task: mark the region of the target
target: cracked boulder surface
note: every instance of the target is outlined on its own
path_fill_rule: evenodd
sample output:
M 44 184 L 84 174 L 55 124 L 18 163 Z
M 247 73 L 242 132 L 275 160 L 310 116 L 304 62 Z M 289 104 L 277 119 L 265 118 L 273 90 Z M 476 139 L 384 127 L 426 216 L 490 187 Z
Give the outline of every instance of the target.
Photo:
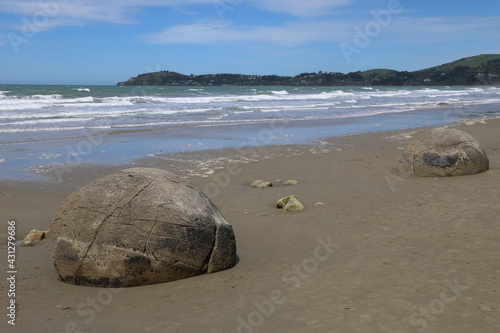
M 398 169 L 401 174 L 406 176 L 439 177 L 470 175 L 483 172 L 489 170 L 489 160 L 485 151 L 480 145 L 478 141 L 468 134 L 460 130 L 443 128 L 437 128 L 426 132 L 419 138 L 413 139 L 403 153 L 398 165 Z
M 112 173 L 96 180 L 77 190 L 67 197 L 57 211 L 51 227 L 51 232 L 55 241 L 53 254 L 55 267 L 60 279 L 65 282 L 80 285 L 107 287 L 131 287 L 172 281 L 231 268 L 236 264 L 236 242 L 232 227 L 224 218 L 215 205 L 201 192 L 187 181 L 167 171 L 149 168 L 131 168 Z

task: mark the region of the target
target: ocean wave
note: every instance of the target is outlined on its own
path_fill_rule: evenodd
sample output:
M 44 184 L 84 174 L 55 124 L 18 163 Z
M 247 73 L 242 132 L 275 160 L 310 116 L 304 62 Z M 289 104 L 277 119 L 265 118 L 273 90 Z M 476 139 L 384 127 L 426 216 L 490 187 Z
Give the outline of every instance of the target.
M 45 119 L 38 119 L 19 121 L 12 122 L 4 124 L 0 124 L 0 128 L 2 126 L 7 126 L 11 127 L 12 126 L 27 125 L 48 124 L 57 124 L 67 122 L 88 122 L 93 120 L 96 118 L 88 117 L 82 117 L 80 118 L 59 118 L 53 119 L 55 118 Z
M 352 100 L 387 99 L 442 99 L 454 97 L 463 97 L 471 100 L 481 98 L 485 95 L 496 95 L 500 97 L 500 88 L 494 87 L 486 88 L 472 88 L 443 90 L 431 88 L 415 89 L 408 89 L 372 90 L 364 89 L 356 91 L 348 90 L 316 91 L 306 93 L 298 92 L 290 93 L 286 90 L 273 91 L 260 91 L 255 94 L 215 94 L 207 96 L 117 96 L 104 97 L 92 96 L 72 98 L 65 98 L 60 94 L 52 94 L 46 95 L 36 94 L 29 96 L 11 96 L 1 95 L 0 110 L 31 110 L 43 108 L 63 108 L 67 107 L 78 108 L 102 108 L 152 104 L 164 104 L 168 106 L 176 107 L 176 105 L 231 104 L 246 102 L 254 103 L 279 102 L 288 103 L 294 101 L 337 100 L 352 104 Z
M 103 110 L 93 109 L 69 111 L 47 112 L 32 113 L 28 112 L 0 113 L 0 125 L 5 124 L 10 124 L 19 119 L 27 119 L 43 123 L 46 119 L 50 119 L 50 122 L 64 121 L 69 120 L 79 121 L 84 118 L 98 119 L 115 118 L 130 118 L 136 116 L 145 116 L 150 117 L 166 115 L 171 115 L 183 113 L 188 114 L 200 114 L 208 112 L 219 112 L 223 109 L 219 107 L 217 108 L 212 107 L 208 108 L 182 108 L 176 109 L 166 108 L 146 109 L 148 108 L 132 109 Z
M 88 125 L 87 126 L 83 126 L 61 127 L 46 127 L 26 128 L 0 129 L 0 133 L 5 133 L 40 132 L 52 132 L 67 131 L 90 130 L 100 130 L 113 128 L 109 125 L 103 126 L 94 126 Z
M 36 94 L 34 95 L 30 95 L 25 98 L 31 99 L 48 100 L 59 100 L 64 97 L 60 94 L 52 94 L 48 95 Z
M 279 91 L 271 91 L 272 94 L 279 95 L 289 95 L 289 93 L 285 90 L 281 90 Z
M 99 88 L 65 87 L 59 89 L 41 87 L 37 90 L 30 91 L 5 88 L 0 93 L 0 133 L 12 133 L 54 131 L 46 135 L 58 137 L 57 131 L 70 131 L 88 128 L 95 129 L 170 126 L 227 124 L 269 121 L 269 118 L 290 119 L 312 119 L 358 117 L 378 114 L 438 108 L 437 104 L 442 102 L 450 104 L 447 108 L 470 106 L 467 112 L 484 112 L 483 104 L 500 104 L 500 87 L 376 87 L 288 87 L 253 87 L 249 88 L 235 87 L 209 87 L 203 88 L 169 87 L 153 87 L 142 90 L 140 95 L 135 89 L 108 87 Z M 79 97 L 75 90 L 87 93 Z

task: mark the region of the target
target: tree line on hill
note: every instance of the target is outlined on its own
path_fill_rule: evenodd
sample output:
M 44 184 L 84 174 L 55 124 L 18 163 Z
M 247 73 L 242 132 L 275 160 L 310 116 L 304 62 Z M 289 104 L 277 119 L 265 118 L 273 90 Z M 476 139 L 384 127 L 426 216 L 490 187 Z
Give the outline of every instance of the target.
M 152 85 L 161 86 L 344 86 L 348 85 L 359 86 L 410 86 L 433 85 L 500 85 L 500 55 L 482 55 L 474 57 L 464 58 L 454 62 L 418 71 L 398 71 L 387 69 L 376 69 L 365 71 L 350 72 L 346 74 L 338 72 L 322 72 L 302 73 L 295 76 L 263 75 L 228 74 L 219 74 L 187 75 L 169 71 L 164 71 L 142 74 L 123 82 L 118 83 L 119 86 L 148 86 Z

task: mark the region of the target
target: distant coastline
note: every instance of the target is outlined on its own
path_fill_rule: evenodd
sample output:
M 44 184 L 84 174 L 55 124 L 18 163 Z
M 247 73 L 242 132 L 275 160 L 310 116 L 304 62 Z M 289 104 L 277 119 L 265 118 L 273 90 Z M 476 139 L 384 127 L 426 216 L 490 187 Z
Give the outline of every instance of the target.
M 397 71 L 389 69 L 375 69 L 364 71 L 351 72 L 347 74 L 336 72 L 302 73 L 295 76 L 261 75 L 231 74 L 219 74 L 187 75 L 169 71 L 164 71 L 142 74 L 123 82 L 119 82 L 117 86 L 351 86 L 427 86 L 476 85 L 500 85 L 500 54 L 488 54 L 465 58 L 445 64 L 426 69 L 411 72 L 405 71 Z

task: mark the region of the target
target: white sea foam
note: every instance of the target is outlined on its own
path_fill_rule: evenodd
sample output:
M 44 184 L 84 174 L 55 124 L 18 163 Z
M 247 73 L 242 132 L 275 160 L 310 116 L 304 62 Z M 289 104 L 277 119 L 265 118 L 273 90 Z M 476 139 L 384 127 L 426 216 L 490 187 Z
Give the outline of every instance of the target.
M 403 89 L 379 91 L 364 89 L 360 91 L 348 91 L 338 90 L 309 93 L 289 93 L 285 90 L 277 91 L 272 91 L 268 94 L 244 95 L 245 94 L 229 95 L 194 96 L 125 96 L 95 97 L 63 98 L 61 94 L 41 95 L 35 95 L 22 97 L 6 98 L 3 94 L 0 110 L 31 110 L 43 108 L 71 107 L 80 108 L 86 107 L 95 108 L 105 108 L 123 106 L 130 106 L 142 104 L 156 104 L 181 105 L 217 104 L 249 102 L 264 102 L 281 101 L 285 103 L 293 101 L 337 100 L 352 104 L 354 100 L 385 99 L 393 99 L 397 98 L 410 99 L 425 98 L 432 99 L 456 97 L 468 97 L 472 100 L 477 99 L 484 94 L 500 94 L 500 88 L 493 87 L 488 89 L 478 88 L 472 88 L 446 91 L 428 88 L 417 90 L 409 90 Z
M 288 95 L 289 93 L 285 90 L 281 90 L 279 91 L 271 91 L 272 94 L 279 95 Z
M 67 122 L 88 122 L 94 120 L 94 118 L 88 117 L 82 117 L 78 118 L 69 118 L 63 119 L 65 118 L 49 119 L 37 119 L 31 120 L 17 121 L 6 124 L 0 124 L 0 127 L 5 126 L 27 125 L 48 124 L 57 124 Z
M 220 120 L 228 116 L 228 115 L 226 112 L 225 114 L 215 115 L 210 116 L 206 116 L 206 119 L 211 120 Z
M 160 87 L 141 90 L 144 95 L 136 94 L 137 90 L 124 88 L 106 88 L 106 92 L 95 89 L 76 87 L 64 91 L 43 89 L 34 93 L 20 93 L 4 90 L 0 91 L 0 133 L 48 131 L 69 131 L 86 128 L 104 129 L 164 126 L 179 126 L 183 124 L 199 124 L 205 126 L 211 124 L 226 124 L 267 121 L 270 116 L 280 119 L 312 119 L 353 117 L 436 108 L 438 103 L 444 102 L 454 106 L 472 106 L 471 112 L 481 112 L 481 104 L 500 104 L 500 87 L 427 87 L 423 88 L 403 87 L 380 87 L 376 89 L 371 87 L 347 88 L 337 87 L 298 87 L 276 90 L 263 87 L 244 89 L 232 87 L 211 87 L 204 88 Z M 90 93 L 85 97 L 74 97 L 74 90 Z

